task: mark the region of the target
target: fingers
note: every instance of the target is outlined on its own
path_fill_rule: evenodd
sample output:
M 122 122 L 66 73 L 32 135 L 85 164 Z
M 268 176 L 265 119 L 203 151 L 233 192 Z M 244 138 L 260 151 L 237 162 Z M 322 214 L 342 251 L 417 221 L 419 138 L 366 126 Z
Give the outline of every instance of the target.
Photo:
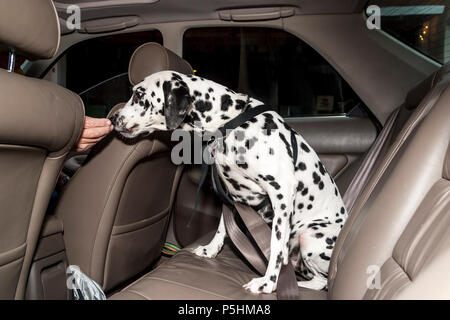
M 94 143 L 92 144 L 79 144 L 75 147 L 75 151 L 78 152 L 82 152 L 87 150 L 91 148 L 94 144 Z
M 79 140 L 75 147 L 75 151 L 80 152 L 85 151 L 89 149 L 111 132 L 114 128 L 109 119 L 101 118 L 94 118 L 86 116 L 83 131 Z
M 90 140 L 96 140 L 99 138 L 101 139 L 112 131 L 113 127 L 112 125 L 108 126 L 96 127 L 85 128 L 82 133 L 81 140 L 85 139 Z
M 84 128 L 89 129 L 87 128 L 103 127 L 107 127 L 111 126 L 111 122 L 109 119 L 103 118 L 94 118 L 86 116 L 85 119 L 85 121 Z

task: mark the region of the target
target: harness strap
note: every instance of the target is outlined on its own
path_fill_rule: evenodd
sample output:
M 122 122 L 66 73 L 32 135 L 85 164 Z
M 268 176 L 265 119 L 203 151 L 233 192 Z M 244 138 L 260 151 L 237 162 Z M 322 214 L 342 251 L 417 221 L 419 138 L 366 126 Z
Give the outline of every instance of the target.
M 253 108 L 247 109 L 245 111 L 229 121 L 223 126 L 218 129 L 224 137 L 227 135 L 227 131 L 232 130 L 240 126 L 247 121 L 253 118 L 262 113 L 266 112 L 273 111 L 269 106 L 264 105 L 260 105 Z
M 203 160 L 204 150 L 207 146 L 205 143 L 202 148 L 202 160 L 201 175 L 196 194 L 194 209 L 186 226 L 189 227 L 197 212 L 200 192 L 206 178 L 209 167 L 211 167 L 211 176 L 213 187 L 215 192 L 223 202 L 233 205 L 233 201 L 228 195 L 225 189 L 222 185 L 215 166 L 214 163 L 208 164 Z M 222 136 L 222 137 L 226 137 L 226 135 L 229 131 L 234 129 L 260 114 L 265 112 L 272 111 L 270 107 L 265 105 L 260 105 L 245 111 L 229 121 L 223 126 L 218 129 Z M 270 200 L 267 196 L 261 203 L 254 207 L 256 212 L 270 203 Z

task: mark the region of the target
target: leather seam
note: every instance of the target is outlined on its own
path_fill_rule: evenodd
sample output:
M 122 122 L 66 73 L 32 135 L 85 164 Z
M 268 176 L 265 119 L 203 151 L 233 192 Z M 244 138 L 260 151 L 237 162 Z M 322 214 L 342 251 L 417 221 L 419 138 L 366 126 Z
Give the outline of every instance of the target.
M 117 226 L 113 226 L 112 233 L 111 231 L 111 236 L 115 236 L 124 234 L 136 231 L 147 228 L 149 226 L 158 222 L 162 220 L 166 217 L 169 210 L 169 208 L 167 208 L 162 211 L 156 215 L 147 219 L 146 219 L 128 224 L 124 225 Z M 127 229 L 124 231 L 120 231 L 116 233 L 114 231 L 115 228 L 120 230 L 121 229 Z

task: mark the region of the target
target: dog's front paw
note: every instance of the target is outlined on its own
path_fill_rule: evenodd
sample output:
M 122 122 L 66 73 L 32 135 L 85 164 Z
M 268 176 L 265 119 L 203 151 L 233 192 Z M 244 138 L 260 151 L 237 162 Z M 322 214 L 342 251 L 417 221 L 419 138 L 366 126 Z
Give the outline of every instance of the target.
M 276 288 L 276 283 L 265 277 L 260 277 L 262 278 L 256 278 L 252 279 L 249 283 L 243 285 L 243 287 L 253 293 L 272 293 Z
M 191 251 L 198 256 L 202 257 L 211 258 L 215 258 L 217 255 L 220 249 L 218 248 L 214 248 L 213 246 L 208 245 L 204 246 L 200 246 Z

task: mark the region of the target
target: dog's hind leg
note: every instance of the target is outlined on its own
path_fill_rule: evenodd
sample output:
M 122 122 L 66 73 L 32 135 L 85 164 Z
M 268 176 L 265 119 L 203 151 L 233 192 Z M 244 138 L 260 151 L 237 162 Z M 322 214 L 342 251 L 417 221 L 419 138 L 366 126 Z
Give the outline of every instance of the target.
M 209 244 L 195 248 L 192 252 L 197 255 L 201 257 L 213 258 L 219 253 L 223 246 L 225 237 L 226 235 L 226 231 L 223 219 L 223 215 L 222 213 L 220 220 L 218 229 L 215 234 L 214 237 Z

